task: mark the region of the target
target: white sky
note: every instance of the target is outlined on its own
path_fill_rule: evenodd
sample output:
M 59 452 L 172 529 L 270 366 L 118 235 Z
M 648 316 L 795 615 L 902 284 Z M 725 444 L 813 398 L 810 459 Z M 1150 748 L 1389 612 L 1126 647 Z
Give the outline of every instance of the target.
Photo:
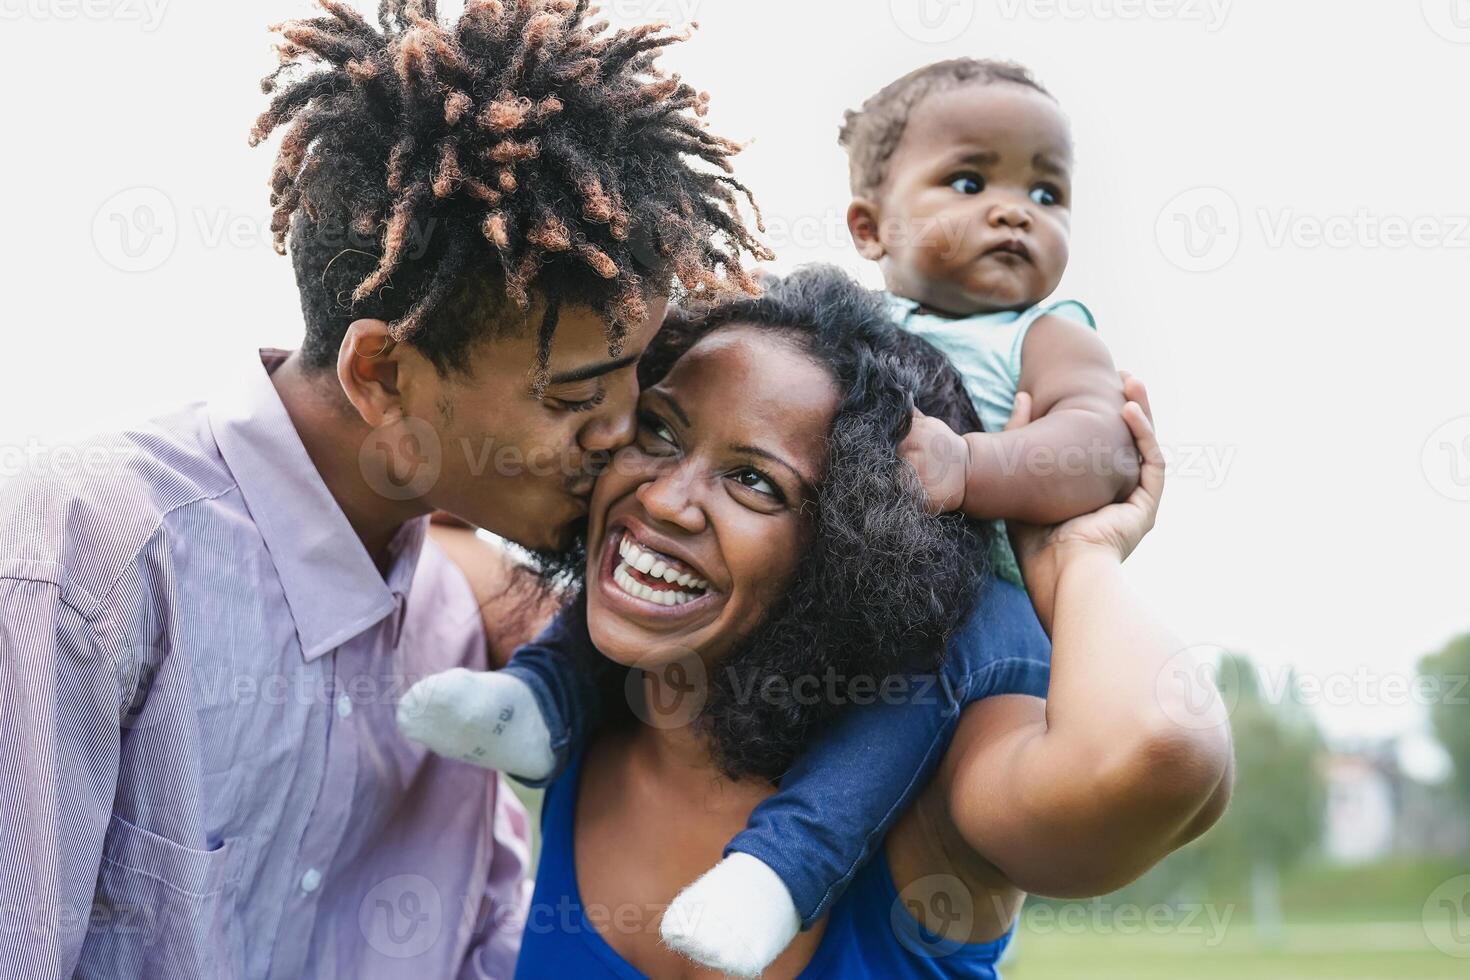
M 1062 292 L 1091 304 L 1118 363 L 1148 379 L 1161 429 L 1178 463 L 1159 528 L 1129 565 L 1137 582 L 1192 644 L 1220 644 L 1247 652 L 1275 671 L 1288 664 L 1328 685 L 1317 713 L 1339 735 L 1395 733 L 1423 726 L 1409 681 L 1416 659 L 1470 626 L 1467 601 L 1470 499 L 1470 341 L 1464 299 L 1470 272 L 1470 140 L 1462 105 L 1470 84 L 1470 4 L 1463 0 L 1385 3 L 1292 0 L 612 0 L 615 20 L 698 19 L 702 29 L 668 60 L 712 96 L 715 131 L 751 142 L 738 167 L 763 204 L 783 269 L 808 260 L 834 261 L 879 284 L 845 240 L 846 162 L 834 139 L 842 112 L 909 68 L 956 54 L 1009 57 L 1032 66 L 1074 119 L 1078 152 L 1073 258 Z M 301 11 L 302 2 L 201 3 L 175 0 L 0 0 L 7 198 L 0 264 L 6 272 L 7 371 L 0 448 L 64 439 L 202 397 L 255 345 L 294 345 L 301 333 L 289 263 L 269 249 L 266 181 L 273 150 L 246 148 L 246 133 L 264 102 L 255 82 L 274 65 L 265 24 Z M 121 220 L 165 230 L 133 258 L 122 252 Z

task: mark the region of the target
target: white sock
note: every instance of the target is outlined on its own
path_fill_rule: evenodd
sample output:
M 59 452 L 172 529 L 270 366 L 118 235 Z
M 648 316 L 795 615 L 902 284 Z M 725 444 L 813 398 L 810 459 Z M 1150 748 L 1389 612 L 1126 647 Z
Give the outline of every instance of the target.
M 528 779 L 542 779 L 551 774 L 554 762 L 549 731 L 530 686 L 518 678 L 498 672 L 474 672 L 460 667 L 426 677 L 415 684 L 397 704 L 397 726 L 406 737 L 423 744 L 439 754 Z
M 737 977 L 756 978 L 781 954 L 800 931 L 801 920 L 787 887 L 772 869 L 755 857 L 736 851 L 683 890 L 668 907 L 661 921 L 661 934 L 665 944 L 698 963 Z

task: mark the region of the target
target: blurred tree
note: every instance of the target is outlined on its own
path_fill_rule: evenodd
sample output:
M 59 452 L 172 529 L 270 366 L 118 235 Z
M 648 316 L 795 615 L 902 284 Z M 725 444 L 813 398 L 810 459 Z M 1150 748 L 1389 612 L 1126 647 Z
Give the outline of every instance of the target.
M 1424 658 L 1419 667 L 1421 676 L 1433 681 L 1435 696 L 1430 708 L 1431 722 L 1437 737 L 1448 752 L 1454 764 L 1455 782 L 1462 799 L 1470 804 L 1470 632 L 1452 640 L 1439 651 Z
M 1324 744 L 1317 726 L 1301 702 L 1295 673 L 1289 673 L 1263 691 L 1259 674 L 1246 656 L 1226 653 L 1219 666 L 1217 682 L 1230 710 L 1236 757 L 1235 783 L 1231 804 L 1221 821 L 1197 843 L 1178 854 L 1172 873 L 1178 881 L 1201 880 L 1213 900 L 1249 895 L 1252 915 L 1258 929 L 1267 940 L 1280 933 L 1279 873 L 1296 862 L 1321 838 L 1325 805 L 1325 783 L 1320 767 Z

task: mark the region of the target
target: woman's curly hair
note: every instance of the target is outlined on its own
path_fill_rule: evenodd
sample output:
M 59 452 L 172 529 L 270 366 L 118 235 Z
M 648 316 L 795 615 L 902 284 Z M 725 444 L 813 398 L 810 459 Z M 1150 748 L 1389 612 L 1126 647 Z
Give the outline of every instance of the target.
M 574 304 L 591 308 L 607 320 L 609 347 L 616 353 L 628 329 L 645 319 L 650 295 L 667 293 L 674 278 L 690 292 L 755 289 L 740 256 L 769 257 L 740 219 L 740 198 L 750 193 L 729 174 L 738 145 L 709 133 L 701 120 L 709 97 L 656 66 L 657 55 L 680 37 L 659 23 L 612 32 L 587 0 L 469 0 L 456 23 L 441 24 L 435 0 L 382 0 L 374 28 L 344 0 L 318 0 L 326 15 L 279 24 L 281 67 L 261 83 L 274 98 L 251 132 L 252 146 L 285 126 L 272 180 L 273 227 L 278 252 L 290 244 L 308 330 L 304 356 L 315 368 L 331 365 L 350 321 L 369 316 L 389 322 L 394 339 L 409 341 L 443 372 L 467 369 L 466 352 L 476 341 L 525 322 L 539 307 L 538 372 L 543 380 L 559 309 Z
M 910 430 L 913 408 L 943 420 L 960 433 L 982 427 L 957 373 L 938 350 L 892 323 L 882 296 L 864 289 L 838 268 L 807 265 L 785 278 L 766 277 L 760 297 L 733 299 L 674 311 L 640 367 L 644 386 L 654 383 L 698 340 L 721 328 L 738 325 L 768 329 L 793 342 L 830 370 L 841 393 L 829 436 L 829 456 L 810 519 L 811 541 L 782 600 L 727 658 L 712 668 L 707 702 L 699 720 L 721 769 L 733 779 L 752 774 L 773 780 L 785 771 L 815 730 L 842 708 L 836 699 L 802 696 L 799 678 L 815 679 L 817 689 L 862 678 L 878 683 L 899 672 L 935 670 L 951 636 L 968 617 L 987 573 L 987 527 L 957 514 L 928 516 L 914 472 L 897 456 L 897 446 Z

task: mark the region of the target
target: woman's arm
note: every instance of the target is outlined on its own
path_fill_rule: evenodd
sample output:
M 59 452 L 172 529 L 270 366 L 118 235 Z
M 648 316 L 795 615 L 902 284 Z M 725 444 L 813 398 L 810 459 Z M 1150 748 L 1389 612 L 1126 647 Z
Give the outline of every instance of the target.
M 1140 486 L 1127 500 L 1055 528 L 1014 534 L 1029 590 L 1054 644 L 1047 701 L 1021 696 L 999 697 L 976 703 L 966 711 L 935 785 L 945 798 L 955 840 L 972 854 L 949 854 L 956 869 L 992 867 L 1019 889 L 1061 897 L 1093 896 L 1128 883 L 1216 820 L 1228 798 L 1232 760 L 1227 717 L 1208 680 L 1202 680 L 1187 649 L 1136 596 L 1122 574 L 1121 562 L 1153 524 L 1163 483 L 1163 461 L 1144 407 L 1146 393 L 1131 379 L 1125 416 L 1144 461 Z
M 475 529 L 454 518 L 435 514 L 428 535 L 464 576 L 479 605 L 487 642 L 489 666 L 495 669 L 504 666 L 516 648 L 535 638 L 560 608 L 560 600 L 532 571 L 516 561 L 503 546 L 479 536 Z

